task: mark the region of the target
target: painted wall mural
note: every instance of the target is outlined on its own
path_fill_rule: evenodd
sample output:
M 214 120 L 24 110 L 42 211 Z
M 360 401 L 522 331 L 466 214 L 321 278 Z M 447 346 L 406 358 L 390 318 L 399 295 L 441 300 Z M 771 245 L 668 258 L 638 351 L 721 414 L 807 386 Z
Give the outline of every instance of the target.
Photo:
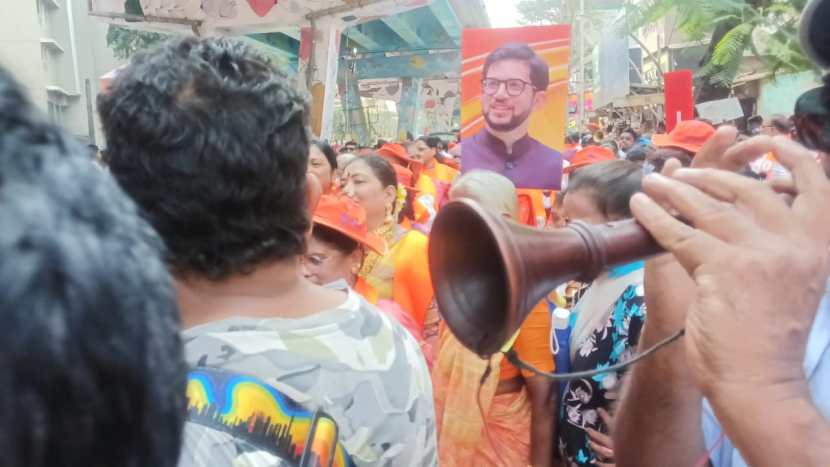
M 397 102 L 401 102 L 402 86 L 401 79 L 369 79 L 367 80 L 360 80 L 358 84 L 361 97 L 386 100 Z
M 420 111 L 417 124 L 418 132 L 422 134 L 445 132 L 450 132 L 459 124 L 455 116 L 459 105 L 460 87 L 460 79 L 437 79 L 433 80 L 422 80 L 419 98 L 420 103 L 419 107 Z

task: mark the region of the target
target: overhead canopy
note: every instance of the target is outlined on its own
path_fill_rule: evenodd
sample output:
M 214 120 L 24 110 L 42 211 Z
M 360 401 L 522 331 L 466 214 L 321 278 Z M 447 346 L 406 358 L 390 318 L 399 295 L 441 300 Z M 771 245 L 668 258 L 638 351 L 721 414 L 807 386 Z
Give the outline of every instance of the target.
M 462 29 L 469 27 L 490 27 L 483 0 L 88 0 L 89 14 L 109 23 L 148 31 L 193 34 L 204 36 L 238 36 L 264 49 L 286 67 L 295 70 L 313 97 L 311 127 L 316 135 L 326 139 L 330 135 L 339 76 L 341 88 L 348 88 L 354 105 L 349 107 L 357 118 L 365 118 L 361 110 L 357 80 L 388 77 L 408 80 L 408 96 L 419 88 L 411 79 L 447 77 L 455 74 L 460 66 L 459 49 Z M 341 60 L 348 65 L 350 73 L 339 66 Z
M 245 34 L 255 32 L 269 32 L 281 30 L 293 30 L 314 20 L 326 17 L 342 21 L 345 26 L 363 23 L 431 4 L 431 0 L 90 0 L 90 14 L 114 23 L 146 30 L 165 32 L 186 32 L 195 31 L 200 34 Z
M 467 27 L 489 27 L 489 20 L 482 0 L 91 0 L 89 14 L 106 22 L 141 30 L 206 35 L 244 35 L 264 47 L 285 64 L 297 72 L 300 49 L 300 28 L 312 25 L 310 20 L 335 21 L 339 29 L 344 32 L 340 54 L 348 56 L 355 54 L 360 56 L 417 51 L 426 55 L 431 50 L 459 49 L 461 30 Z

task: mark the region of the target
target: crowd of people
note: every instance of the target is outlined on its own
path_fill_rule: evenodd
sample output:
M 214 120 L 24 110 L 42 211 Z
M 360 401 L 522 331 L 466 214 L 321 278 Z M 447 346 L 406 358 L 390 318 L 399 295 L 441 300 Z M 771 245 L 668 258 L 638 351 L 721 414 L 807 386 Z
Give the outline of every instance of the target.
M 336 146 L 308 136 L 309 103 L 290 78 L 250 46 L 230 38 L 178 38 L 136 55 L 97 102 L 108 145 L 98 160 L 42 117 L 8 71 L 0 69 L 0 262 L 5 408 L 0 445 L 9 466 L 450 466 L 820 466 L 830 462 L 830 222 L 822 213 L 830 197 L 830 81 L 800 97 L 790 117 L 752 118 L 744 136 L 734 127 L 689 119 L 664 133 L 642 134 L 622 123 L 600 138 L 593 132 L 568 135 L 562 153 L 542 146 L 528 135 L 528 118 L 548 83 L 537 57 L 525 46 L 507 45 L 486 58 L 481 85 L 485 130 L 461 144 L 427 136 L 363 147 L 352 141 Z M 539 229 L 558 229 L 576 220 L 597 225 L 634 217 L 669 254 L 610 268 L 590 283 L 565 283 L 534 306 L 509 347 L 536 371 L 514 365 L 502 352 L 483 357 L 464 347 L 443 321 L 430 272 L 428 249 L 433 222 L 447 203 L 470 199 L 491 213 Z M 820 66 L 830 66 L 830 44 L 820 26 L 830 19 L 830 1 L 814 0 L 802 24 L 808 51 Z M 683 329 L 685 336 L 626 369 L 601 371 L 624 363 Z M 555 382 L 547 374 L 594 371 L 594 375 Z

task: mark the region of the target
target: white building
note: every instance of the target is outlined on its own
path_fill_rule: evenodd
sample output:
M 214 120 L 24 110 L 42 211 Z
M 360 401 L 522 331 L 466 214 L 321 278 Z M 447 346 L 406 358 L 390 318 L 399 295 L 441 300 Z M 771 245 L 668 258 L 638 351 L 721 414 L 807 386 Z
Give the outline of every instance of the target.
M 108 26 L 87 15 L 87 0 L 0 0 L 0 65 L 10 70 L 28 90 L 33 101 L 48 114 L 53 121 L 62 125 L 70 132 L 84 142 L 102 145 L 102 135 L 95 108 L 95 101 L 98 91 L 98 77 L 121 64 L 106 46 L 106 34 Z

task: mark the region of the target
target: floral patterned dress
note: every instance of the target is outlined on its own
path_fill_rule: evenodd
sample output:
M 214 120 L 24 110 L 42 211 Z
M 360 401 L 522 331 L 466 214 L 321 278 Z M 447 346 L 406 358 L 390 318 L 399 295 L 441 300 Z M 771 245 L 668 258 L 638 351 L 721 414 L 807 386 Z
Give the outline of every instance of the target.
M 600 461 L 590 447 L 586 427 L 608 434 L 608 428 L 599 415 L 598 409 L 602 408 L 610 412 L 613 403 L 620 388 L 619 382 L 622 371 L 596 375 L 592 378 L 573 380 L 566 385 L 561 403 L 558 427 L 558 444 L 561 457 L 566 460 L 565 466 L 593 466 L 595 461 Z M 605 368 L 630 359 L 636 348 L 646 313 L 642 277 L 635 274 L 636 281 L 628 285 L 610 308 L 608 314 L 576 351 L 571 363 L 571 372 Z

